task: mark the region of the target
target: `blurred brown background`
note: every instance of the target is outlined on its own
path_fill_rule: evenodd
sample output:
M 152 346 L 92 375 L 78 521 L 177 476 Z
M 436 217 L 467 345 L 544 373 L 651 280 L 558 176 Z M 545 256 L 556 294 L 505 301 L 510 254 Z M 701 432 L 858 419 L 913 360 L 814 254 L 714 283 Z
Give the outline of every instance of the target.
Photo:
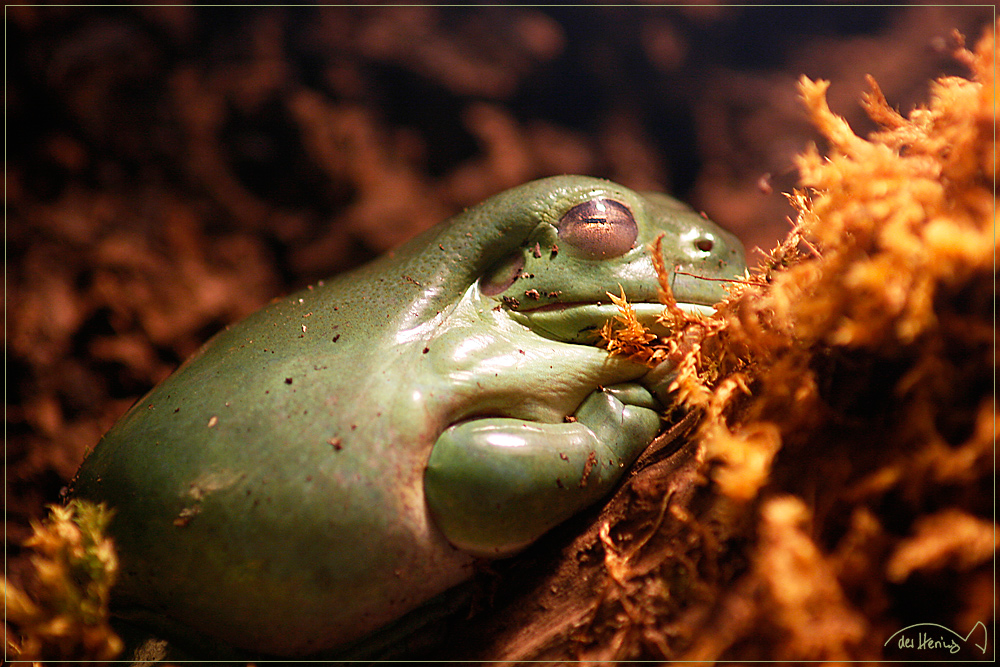
M 583 173 L 611 178 L 633 188 L 670 191 L 742 236 L 748 248 L 770 248 L 786 233 L 791 212 L 782 195 L 796 184 L 791 158 L 814 138 L 795 93 L 799 75 L 831 79 L 830 104 L 862 134 L 871 128 L 857 103 L 867 73 L 876 77 L 890 102 L 905 113 L 924 98 L 932 77 L 964 71 L 951 59 L 955 28 L 974 41 L 993 18 L 993 7 L 829 7 L 820 7 L 282 8 L 157 7 L 115 8 L 7 7 L 6 329 L 6 552 L 15 581 L 29 518 L 40 517 L 101 435 L 126 408 L 217 330 L 279 295 L 368 260 L 456 211 L 521 182 L 556 173 Z

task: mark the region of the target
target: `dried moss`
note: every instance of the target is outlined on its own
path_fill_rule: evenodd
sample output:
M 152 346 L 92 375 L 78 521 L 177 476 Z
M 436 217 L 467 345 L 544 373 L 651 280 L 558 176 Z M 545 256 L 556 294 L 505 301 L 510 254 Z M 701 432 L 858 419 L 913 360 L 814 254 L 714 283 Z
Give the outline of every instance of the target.
M 63 663 L 114 659 L 122 651 L 122 643 L 109 625 L 108 598 L 116 577 L 118 562 L 111 540 L 103 534 L 112 514 L 102 505 L 73 501 L 67 507 L 51 506 L 48 521 L 32 523 L 33 535 L 24 544 L 34 552 L 31 558 L 32 575 L 27 591 L 22 591 L 3 579 L 6 620 L 13 628 L 6 628 L 7 648 L 18 660 Z
M 962 47 L 956 56 L 971 69 L 971 78 L 945 77 L 932 84 L 929 103 L 904 117 L 890 107 L 873 79 L 861 103 L 880 129 L 864 140 L 826 106 L 827 82 L 800 79 L 799 88 L 809 115 L 829 145 L 823 154 L 813 145 L 797 159 L 802 185 L 789 196 L 799 214 L 794 230 L 769 256 L 762 271 L 735 291 L 713 320 L 697 321 L 668 308 L 664 316 L 676 329 L 668 340 L 652 340 L 623 305 L 618 324 L 605 330 L 612 352 L 652 362 L 671 360 L 681 368 L 672 385 L 680 405 L 705 412 L 697 437 L 706 478 L 697 521 L 718 539 L 699 541 L 709 559 L 745 563 L 741 569 L 701 580 L 714 595 L 692 597 L 684 614 L 672 612 L 644 625 L 673 638 L 670 649 L 651 650 L 648 638 L 601 656 L 686 659 L 861 660 L 938 657 L 883 645 L 894 632 L 914 623 L 935 622 L 964 635 L 979 621 L 991 626 L 994 598 L 989 585 L 995 533 L 991 495 L 995 464 L 994 328 L 995 270 L 995 44 L 992 30 L 971 53 Z M 647 606 L 651 576 L 612 565 L 611 580 L 633 582 L 618 604 L 624 609 Z M 962 656 L 984 658 L 970 642 Z M 577 646 L 578 655 L 594 655 L 593 647 Z

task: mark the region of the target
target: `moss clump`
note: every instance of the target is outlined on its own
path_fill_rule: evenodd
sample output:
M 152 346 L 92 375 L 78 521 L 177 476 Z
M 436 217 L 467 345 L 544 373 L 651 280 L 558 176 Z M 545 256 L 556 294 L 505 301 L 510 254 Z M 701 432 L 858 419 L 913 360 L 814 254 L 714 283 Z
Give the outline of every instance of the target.
M 24 544 L 35 552 L 30 559 L 32 577 L 27 581 L 28 594 L 3 580 L 7 620 L 14 627 L 7 632 L 8 647 L 19 660 L 40 662 L 71 663 L 93 660 L 112 660 L 122 651 L 122 643 L 108 623 L 109 594 L 117 573 L 118 563 L 111 540 L 103 535 L 112 514 L 102 505 L 73 501 L 66 507 L 51 506 L 48 521 L 32 523 L 33 534 Z
M 823 153 L 813 145 L 797 159 L 802 185 L 789 196 L 799 213 L 795 229 L 768 257 L 760 273 L 738 287 L 714 320 L 694 321 L 668 307 L 664 316 L 676 331 L 668 340 L 651 339 L 624 311 L 618 324 L 605 330 L 611 351 L 655 363 L 669 359 L 681 369 L 672 384 L 680 405 L 705 412 L 696 436 L 706 485 L 692 504 L 702 528 L 718 538 L 700 541 L 713 562 L 743 563 L 700 583 L 714 592 L 689 601 L 685 611 L 656 621 L 673 648 L 654 657 L 678 659 L 862 660 L 953 657 L 884 644 L 895 632 L 915 623 L 937 623 L 965 636 L 980 620 L 989 628 L 993 612 L 990 563 L 993 557 L 994 397 L 995 203 L 995 40 L 991 30 L 971 52 L 961 47 L 956 57 L 970 68 L 971 78 L 945 77 L 932 83 L 929 104 L 903 116 L 890 107 L 873 79 L 861 103 L 881 129 L 864 140 L 826 106 L 826 82 L 801 78 L 800 91 L 809 115 L 829 146 Z M 614 657 L 653 657 L 657 642 L 617 646 Z M 649 582 L 617 605 L 641 608 Z M 971 640 L 960 647 L 963 657 L 984 657 Z

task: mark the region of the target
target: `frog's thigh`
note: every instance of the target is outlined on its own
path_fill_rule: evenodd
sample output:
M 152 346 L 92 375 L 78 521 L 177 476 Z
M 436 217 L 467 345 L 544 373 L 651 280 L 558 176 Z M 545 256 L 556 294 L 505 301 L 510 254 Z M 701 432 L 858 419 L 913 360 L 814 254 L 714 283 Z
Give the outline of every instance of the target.
M 595 391 L 578 409 L 575 423 L 549 424 L 506 418 L 486 418 L 461 423 L 446 430 L 435 443 L 425 474 L 425 494 L 436 523 L 452 544 L 475 555 L 494 557 L 510 556 L 528 545 L 542 534 L 607 493 L 626 468 L 653 439 L 661 426 L 659 416 L 653 409 L 624 404 L 609 392 Z

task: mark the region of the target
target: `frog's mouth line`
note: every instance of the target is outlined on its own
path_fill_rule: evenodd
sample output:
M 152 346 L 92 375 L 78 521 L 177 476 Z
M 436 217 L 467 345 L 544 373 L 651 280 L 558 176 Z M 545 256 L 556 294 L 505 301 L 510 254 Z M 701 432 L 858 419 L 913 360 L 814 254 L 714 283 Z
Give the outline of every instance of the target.
M 543 336 L 564 342 L 591 344 L 595 343 L 598 337 L 597 333 L 604 324 L 620 313 L 619 308 L 612 304 L 603 304 L 579 302 L 549 304 L 531 309 L 512 310 L 508 311 L 513 319 Z M 663 313 L 665 306 L 660 303 L 630 303 L 638 321 L 657 335 L 665 335 L 669 333 L 666 327 L 655 320 Z M 715 309 L 709 305 L 690 303 L 677 303 L 680 308 L 690 314 L 711 315 Z

